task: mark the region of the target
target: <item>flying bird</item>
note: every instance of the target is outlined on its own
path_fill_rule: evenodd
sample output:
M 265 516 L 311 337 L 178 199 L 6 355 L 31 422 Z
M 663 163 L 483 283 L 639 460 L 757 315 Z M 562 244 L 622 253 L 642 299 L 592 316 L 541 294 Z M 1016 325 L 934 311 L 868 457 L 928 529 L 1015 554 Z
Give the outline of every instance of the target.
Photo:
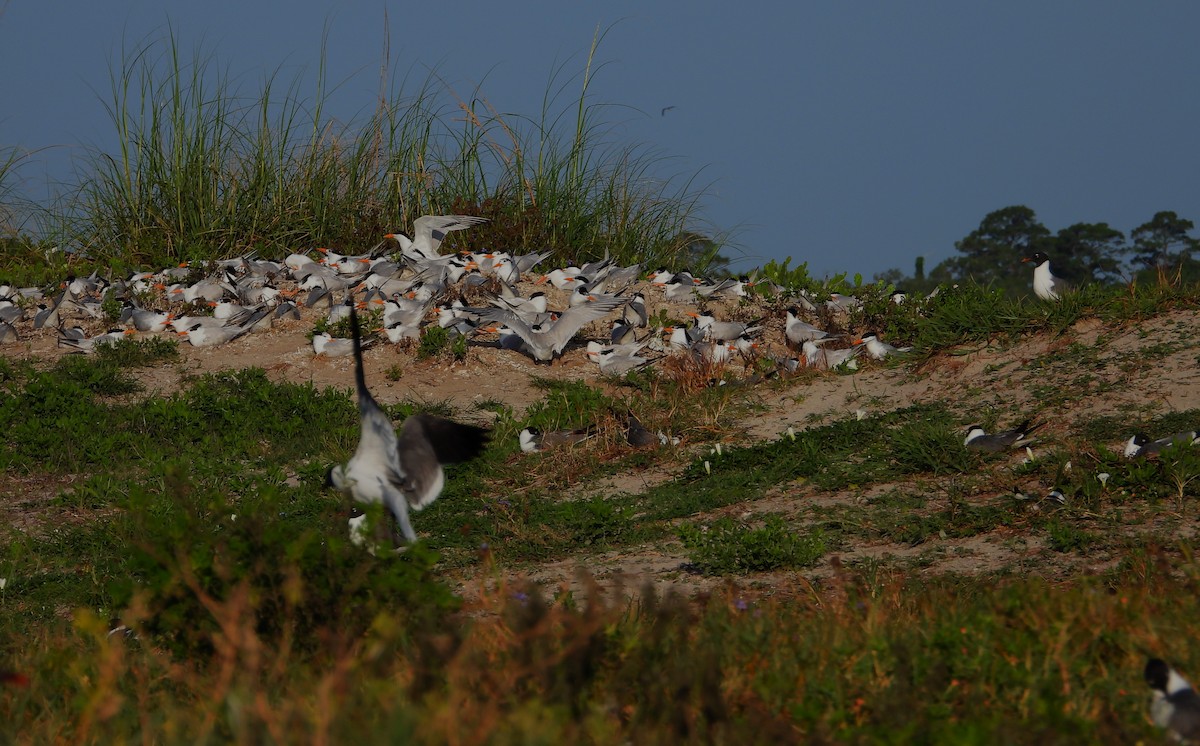
M 351 308 L 351 322 L 356 388 L 360 417 L 360 440 L 354 455 L 346 464 L 332 467 L 327 476 L 327 484 L 351 496 L 359 503 L 383 503 L 398 524 L 404 541 L 410 544 L 418 540 L 409 520 L 409 509 L 420 510 L 434 501 L 441 494 L 445 481 L 442 464 L 467 461 L 479 455 L 491 434 L 487 429 L 459 423 L 424 413 L 414 414 L 406 419 L 397 433 L 387 415 L 370 393 L 365 381 L 360 334 L 356 312 Z M 400 543 L 393 527 L 392 538 L 397 547 Z

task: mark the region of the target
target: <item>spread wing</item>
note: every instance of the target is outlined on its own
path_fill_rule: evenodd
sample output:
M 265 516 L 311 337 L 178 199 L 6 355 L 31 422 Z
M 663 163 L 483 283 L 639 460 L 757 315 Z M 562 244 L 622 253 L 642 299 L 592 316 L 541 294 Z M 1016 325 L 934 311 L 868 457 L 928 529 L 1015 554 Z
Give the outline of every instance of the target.
M 444 239 L 446 232 L 462 230 L 481 223 L 488 222 L 488 218 L 460 215 L 442 215 L 440 216 L 422 216 L 414 221 L 414 241 L 418 241 L 423 237 L 432 241 L 435 248 Z
M 401 428 L 397 445 L 398 461 L 405 480 L 405 496 L 415 509 L 423 508 L 438 497 L 444 485 L 444 475 L 440 464 L 466 461 L 478 455 L 483 449 L 490 434 L 487 429 L 463 424 L 426 414 L 417 414 L 406 419 Z

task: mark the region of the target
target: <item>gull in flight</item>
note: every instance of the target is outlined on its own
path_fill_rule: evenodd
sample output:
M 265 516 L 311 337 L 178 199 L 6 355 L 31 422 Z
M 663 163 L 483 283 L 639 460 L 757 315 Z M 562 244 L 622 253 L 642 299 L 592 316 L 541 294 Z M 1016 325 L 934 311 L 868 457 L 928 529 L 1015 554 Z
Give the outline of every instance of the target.
M 327 476 L 327 484 L 365 504 L 383 503 L 398 524 L 403 540 L 410 544 L 418 540 L 409 520 L 409 510 L 420 510 L 434 501 L 441 494 L 445 481 L 442 464 L 466 461 L 478 456 L 490 435 L 488 430 L 423 413 L 415 414 L 405 419 L 398 433 L 393 427 L 392 422 L 366 386 L 357 315 L 351 306 L 352 351 L 355 359 L 355 378 L 360 417 L 360 440 L 355 453 L 346 464 L 332 467 Z M 393 526 L 392 538 L 395 545 L 401 544 Z

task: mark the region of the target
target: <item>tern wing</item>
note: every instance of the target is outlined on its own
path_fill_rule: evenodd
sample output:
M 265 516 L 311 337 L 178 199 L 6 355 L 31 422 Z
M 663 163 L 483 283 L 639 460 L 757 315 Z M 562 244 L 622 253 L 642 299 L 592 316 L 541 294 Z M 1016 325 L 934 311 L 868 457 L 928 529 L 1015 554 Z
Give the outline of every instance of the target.
M 437 499 L 444 485 L 444 475 L 440 464 L 465 461 L 475 457 L 482 451 L 489 434 L 486 429 L 463 424 L 426 414 L 418 414 L 407 418 L 401 428 L 398 440 L 398 460 L 405 479 L 405 497 L 413 508 L 419 510 Z
M 433 242 L 435 247 L 443 240 L 447 232 L 462 230 L 481 223 L 488 222 L 488 218 L 462 215 L 442 215 L 440 216 L 422 216 L 414 221 L 414 241 L 418 241 L 423 237 Z
M 565 311 L 549 329 L 542 333 L 543 342 L 551 345 L 555 353 L 560 353 L 566 345 L 583 326 L 593 321 L 600 319 L 622 306 L 625 302 L 625 298 L 615 297 L 599 299 L 572 307 Z

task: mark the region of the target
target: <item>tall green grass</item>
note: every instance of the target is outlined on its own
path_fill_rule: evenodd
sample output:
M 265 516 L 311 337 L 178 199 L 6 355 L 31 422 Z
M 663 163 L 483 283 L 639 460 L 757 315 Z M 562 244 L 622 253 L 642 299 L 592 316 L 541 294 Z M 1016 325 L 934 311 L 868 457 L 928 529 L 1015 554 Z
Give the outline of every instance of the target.
M 590 95 L 600 34 L 592 41 L 582 73 L 568 76 L 565 64 L 550 74 L 541 110 L 533 116 L 504 115 L 477 89 L 465 100 L 433 73 L 412 87 L 407 80 L 381 79 L 381 97 L 363 118 L 342 122 L 328 111 L 330 89 L 322 51 L 315 92 L 305 96 L 299 76 L 287 80 L 276 70 L 249 94 L 216 59 L 199 51 L 187 57 L 175 38 L 146 43 L 126 53 L 113 72 L 107 108 L 119 142 L 117 153 L 92 151 L 73 235 L 88 236 L 85 252 L 96 259 L 141 265 L 230 256 L 253 249 L 268 257 L 328 244 L 350 252 L 371 248 L 389 231 L 406 230 L 419 215 L 454 212 L 482 215 L 493 221 L 455 238 L 459 246 L 556 251 L 559 263 L 608 253 L 624 262 L 669 262 L 686 248 L 705 190 L 691 178 L 663 178 L 664 157 L 647 147 L 617 143 L 606 107 Z

